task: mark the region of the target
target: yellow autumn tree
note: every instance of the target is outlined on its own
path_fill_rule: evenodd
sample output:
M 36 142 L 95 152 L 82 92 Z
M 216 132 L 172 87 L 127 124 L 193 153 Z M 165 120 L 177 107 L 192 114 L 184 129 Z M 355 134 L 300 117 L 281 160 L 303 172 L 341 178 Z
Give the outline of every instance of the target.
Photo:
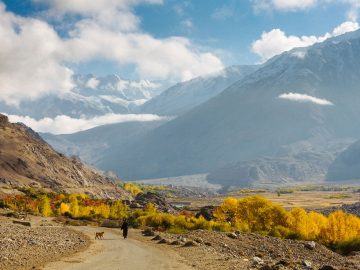
M 38 206 L 38 210 L 41 215 L 45 217 L 48 217 L 52 215 L 52 211 L 50 203 L 50 199 L 46 196 L 48 195 L 42 195 L 40 198 L 39 204 Z
M 143 192 L 141 188 L 136 184 L 134 183 L 128 182 L 126 183 L 125 183 L 123 187 L 124 189 L 125 190 L 129 192 L 134 196 L 138 195 L 138 194 Z
M 67 204 L 62 202 L 60 205 L 59 209 L 59 213 L 62 215 L 66 214 L 64 213 L 69 213 L 70 211 L 70 206 Z
M 127 218 L 128 216 L 129 207 L 121 201 L 120 200 L 116 200 L 118 201 L 113 202 L 110 207 L 110 212 L 109 217 L 112 219 L 120 219 Z
M 333 244 L 354 239 L 360 236 L 360 219 L 353 215 L 347 214 L 339 210 L 330 214 L 328 217 L 328 223 L 326 227 L 322 230 L 321 237 L 322 242 L 326 244 Z
M 79 203 L 77 197 L 77 195 L 75 194 L 73 194 L 69 196 L 70 206 L 70 213 L 73 215 L 71 216 L 77 217 L 79 214 Z
M 157 213 L 157 209 L 155 205 L 152 203 L 150 202 L 146 204 L 144 208 L 144 211 L 147 213 Z

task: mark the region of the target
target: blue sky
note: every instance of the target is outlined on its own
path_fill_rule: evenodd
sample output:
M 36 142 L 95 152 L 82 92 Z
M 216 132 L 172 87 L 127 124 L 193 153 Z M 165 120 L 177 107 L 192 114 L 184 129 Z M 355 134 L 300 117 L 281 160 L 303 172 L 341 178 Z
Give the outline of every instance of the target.
M 219 71 L 226 66 L 237 64 L 251 64 L 263 62 L 275 55 L 296 47 L 308 46 L 327 38 L 358 29 L 357 16 L 360 0 L 192 0 L 91 0 L 0 0 L 0 36 L 8 42 L 0 44 L 0 56 L 3 62 L 12 63 L 11 68 L 0 70 L 0 87 L 9 89 L 3 93 L 3 98 L 9 102 L 17 103 L 20 96 L 33 99 L 44 94 L 69 91 L 72 86 L 71 75 L 78 73 L 93 73 L 99 75 L 115 73 L 124 78 L 176 82 Z M 29 89 L 24 88 L 24 80 Z M 35 75 L 29 77 L 29 72 Z
M 239 64 L 252 64 L 260 60 L 259 56 L 251 52 L 251 44 L 265 32 L 278 28 L 291 35 L 314 35 L 318 36 L 330 31 L 343 22 L 347 20 L 346 14 L 350 6 L 338 3 L 302 10 L 291 11 L 275 10 L 254 11 L 253 1 L 241 0 L 197 0 L 189 1 L 165 0 L 162 5 L 152 5 L 146 4 L 135 7 L 135 12 L 141 19 L 141 26 L 142 30 L 160 38 L 165 38 L 169 36 L 186 36 L 198 44 L 218 51 L 222 57 L 226 65 Z M 39 11 L 47 10 L 45 4 L 35 4 L 30 0 L 3 0 L 9 11 L 26 16 L 37 16 Z M 191 22 L 192 26 L 184 25 L 185 21 Z M 109 70 L 115 69 L 111 64 Z M 129 69 L 124 73 L 132 73 Z

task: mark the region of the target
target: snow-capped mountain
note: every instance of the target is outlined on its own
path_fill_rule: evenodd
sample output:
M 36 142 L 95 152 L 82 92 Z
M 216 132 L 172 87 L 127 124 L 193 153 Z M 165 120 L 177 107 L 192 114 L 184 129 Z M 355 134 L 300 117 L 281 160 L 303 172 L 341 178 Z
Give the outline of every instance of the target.
M 143 113 L 152 113 L 162 115 L 178 116 L 184 113 L 206 101 L 222 92 L 225 89 L 237 81 L 242 79 L 259 68 L 259 66 L 253 65 L 240 65 L 229 67 L 216 74 L 198 77 L 188 81 L 179 83 L 171 87 L 152 99 L 151 99 L 138 109 Z
M 144 80 L 136 81 L 125 80 L 116 75 L 110 75 L 103 77 L 99 77 L 92 75 L 74 75 L 73 80 L 75 86 L 70 92 L 61 96 L 51 95 L 40 98 L 34 101 L 24 101 L 18 106 L 10 106 L 4 103 L 0 102 L 0 111 L 8 114 L 23 115 L 38 119 L 46 117 L 54 117 L 60 115 L 67 115 L 75 118 L 84 116 L 89 117 L 97 116 L 109 113 L 131 113 L 134 109 L 153 97 L 157 95 L 167 86 L 162 83 Z
M 360 138 L 360 36 L 360 31 L 334 38 L 307 48 L 297 49 L 282 54 L 265 63 L 262 67 L 203 104 L 150 132 L 142 139 L 128 146 L 127 152 L 123 147 L 118 154 L 114 148 L 98 162 L 98 166 L 121 172 L 124 178 L 133 179 L 154 178 L 204 173 L 236 163 L 261 159 L 265 157 L 277 157 L 288 156 L 288 147 L 304 141 L 319 149 L 322 145 L 326 147 L 334 141 L 351 138 Z M 261 166 L 262 161 L 249 164 L 257 171 L 255 163 Z M 241 175 L 232 179 L 241 181 Z M 297 153 L 290 153 L 294 158 L 298 157 Z M 312 167 L 304 164 L 298 167 Z M 286 162 L 285 158 L 280 162 Z

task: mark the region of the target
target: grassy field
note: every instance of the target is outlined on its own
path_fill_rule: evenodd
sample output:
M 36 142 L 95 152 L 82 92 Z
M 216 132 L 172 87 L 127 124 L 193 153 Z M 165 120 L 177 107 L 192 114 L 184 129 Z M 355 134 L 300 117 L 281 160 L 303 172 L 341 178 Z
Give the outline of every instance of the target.
M 354 192 L 354 188 L 349 190 L 337 191 L 320 191 L 316 190 L 306 191 L 293 191 L 289 193 L 279 195 L 276 191 L 263 191 L 259 190 L 252 192 L 251 191 L 245 192 L 235 192 L 222 196 L 217 196 L 206 198 L 178 198 L 171 201 L 172 203 L 179 202 L 190 203 L 190 208 L 196 208 L 208 205 L 218 205 L 227 197 L 241 198 L 254 195 L 259 195 L 269 199 L 274 202 L 282 205 L 287 209 L 298 207 L 309 209 L 326 208 L 346 204 L 351 204 L 360 201 L 360 192 Z

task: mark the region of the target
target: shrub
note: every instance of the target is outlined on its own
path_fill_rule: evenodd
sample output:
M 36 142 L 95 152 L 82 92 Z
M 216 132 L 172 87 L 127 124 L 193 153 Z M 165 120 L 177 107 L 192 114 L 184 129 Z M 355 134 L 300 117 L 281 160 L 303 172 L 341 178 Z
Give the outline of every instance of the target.
M 354 251 L 360 251 L 360 237 L 358 237 L 351 240 L 340 242 L 336 245 L 335 249 L 340 253 L 347 255 Z

